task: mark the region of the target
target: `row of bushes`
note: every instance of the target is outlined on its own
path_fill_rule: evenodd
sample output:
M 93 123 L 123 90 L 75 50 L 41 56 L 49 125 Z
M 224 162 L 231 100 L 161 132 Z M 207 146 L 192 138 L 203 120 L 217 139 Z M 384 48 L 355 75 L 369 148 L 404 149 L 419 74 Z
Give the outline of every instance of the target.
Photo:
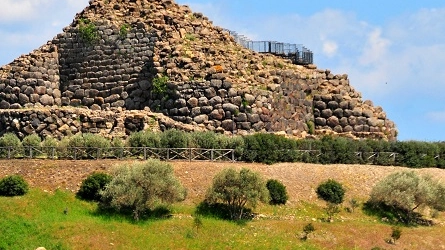
M 124 141 L 118 138 L 110 140 L 95 134 L 79 134 L 59 140 L 48 137 L 43 140 L 37 135 L 28 135 L 21 141 L 15 134 L 7 133 L 0 137 L 0 147 L 13 147 L 15 155 L 23 154 L 28 155 L 29 146 L 34 147 L 44 147 L 48 150 L 52 147 L 56 147 L 58 157 L 63 156 L 68 147 L 104 148 L 137 147 L 162 148 L 194 148 L 217 149 L 234 149 L 236 160 L 251 162 L 261 162 L 270 164 L 278 162 L 301 162 L 331 164 L 358 164 L 397 165 L 417 168 L 424 167 L 432 167 L 445 168 L 445 142 L 398 141 L 392 142 L 371 139 L 357 140 L 341 137 L 334 137 L 326 136 L 319 140 L 308 139 L 302 140 L 296 140 L 272 134 L 257 134 L 245 136 L 227 136 L 209 131 L 190 133 L 178 130 L 169 130 L 159 133 L 144 131 L 136 132 L 132 134 Z M 4 157 L 9 152 L 0 149 L 0 157 Z
M 172 166 L 168 163 L 157 160 L 149 160 L 142 163 L 135 163 L 128 165 L 122 165 L 115 167 L 110 175 L 103 173 L 94 173 L 84 179 L 76 196 L 81 199 L 98 202 L 100 210 L 131 214 L 136 221 L 161 207 L 166 208 L 175 202 L 184 200 L 187 194 L 186 190 L 174 175 Z M 279 180 L 271 179 L 265 182 L 259 174 L 247 169 L 237 170 L 230 168 L 222 171 L 214 177 L 212 188 L 208 190 L 205 201 L 208 207 L 225 207 L 227 212 L 226 219 L 242 219 L 247 205 L 254 207 L 258 201 L 268 201 L 273 205 L 285 204 L 288 198 L 286 188 Z
M 272 163 L 277 162 L 300 162 L 330 164 L 364 164 L 387 165 L 395 165 L 415 168 L 428 167 L 432 167 L 445 168 L 445 142 L 398 141 L 393 142 L 367 139 L 363 140 L 357 140 L 341 137 L 334 137 L 326 136 L 319 140 L 308 139 L 306 140 L 295 140 L 271 134 L 257 134 L 244 137 L 243 161 Z

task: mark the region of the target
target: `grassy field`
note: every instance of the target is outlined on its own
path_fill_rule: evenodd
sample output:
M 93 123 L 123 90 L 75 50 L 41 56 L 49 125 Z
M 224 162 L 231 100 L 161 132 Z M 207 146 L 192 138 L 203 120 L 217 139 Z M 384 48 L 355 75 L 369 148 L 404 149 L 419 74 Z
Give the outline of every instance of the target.
M 96 204 L 77 200 L 72 192 L 62 191 L 46 192 L 34 187 L 26 196 L 12 198 L 0 197 L 0 249 L 35 249 L 42 246 L 48 249 L 371 249 L 375 247 L 382 249 L 445 249 L 445 228 L 442 223 L 431 227 L 422 227 L 402 228 L 402 236 L 395 246 L 384 242 L 391 235 L 391 225 L 383 223 L 375 217 L 365 215 L 359 208 L 353 213 L 343 211 L 338 214 L 333 222 L 321 222 L 325 215 L 321 204 L 308 203 L 303 201 L 285 206 L 277 206 L 262 205 L 254 210 L 259 214 L 254 220 L 243 223 L 237 223 L 211 218 L 202 218 L 202 226 L 196 228 L 193 215 L 196 206 L 185 203 L 175 204 L 172 208 L 173 215 L 169 218 L 144 220 L 137 223 L 123 216 L 111 216 L 98 213 Z M 303 227 L 311 222 L 315 228 L 306 241 L 300 240 Z

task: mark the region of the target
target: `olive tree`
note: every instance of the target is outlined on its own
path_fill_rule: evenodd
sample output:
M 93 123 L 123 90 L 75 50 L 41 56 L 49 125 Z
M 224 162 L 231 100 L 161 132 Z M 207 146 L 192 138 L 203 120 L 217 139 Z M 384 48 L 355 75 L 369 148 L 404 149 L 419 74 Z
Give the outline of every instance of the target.
M 401 212 L 400 215 L 406 215 L 407 223 L 411 223 L 414 216 L 419 209 L 428 207 L 440 211 L 445 211 L 445 186 L 441 183 L 430 176 L 420 176 L 413 171 L 403 171 L 401 172 L 396 172 L 387 176 L 387 177 L 376 184 L 371 193 L 369 203 L 374 204 L 383 204 Z
M 259 174 L 248 169 L 244 168 L 239 171 L 232 168 L 228 168 L 221 171 L 214 177 L 212 185 L 206 195 L 206 202 L 211 204 L 222 203 L 228 206 L 231 219 L 242 219 L 243 213 L 245 206 L 249 205 L 254 208 L 258 202 L 267 202 L 269 197 L 265 182 Z
M 142 163 L 136 163 L 129 165 L 123 165 L 116 167 L 112 173 L 112 179 L 100 193 L 102 197 L 101 206 L 105 208 L 110 208 L 119 212 L 132 211 L 135 220 L 138 220 L 142 213 L 150 209 L 154 209 L 159 206 L 164 205 L 169 205 L 175 202 L 184 200 L 186 196 L 186 191 L 174 175 L 173 170 L 170 164 L 156 160 L 149 160 Z

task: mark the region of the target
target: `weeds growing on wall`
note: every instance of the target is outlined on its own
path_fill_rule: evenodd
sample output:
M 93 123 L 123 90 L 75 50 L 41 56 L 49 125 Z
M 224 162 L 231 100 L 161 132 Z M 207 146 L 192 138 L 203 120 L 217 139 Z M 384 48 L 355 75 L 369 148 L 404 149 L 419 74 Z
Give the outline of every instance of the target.
M 93 44 L 94 43 L 99 39 L 99 35 L 98 30 L 95 24 L 89 20 L 83 18 L 79 20 L 79 28 L 78 26 L 79 33 L 82 39 L 89 44 Z

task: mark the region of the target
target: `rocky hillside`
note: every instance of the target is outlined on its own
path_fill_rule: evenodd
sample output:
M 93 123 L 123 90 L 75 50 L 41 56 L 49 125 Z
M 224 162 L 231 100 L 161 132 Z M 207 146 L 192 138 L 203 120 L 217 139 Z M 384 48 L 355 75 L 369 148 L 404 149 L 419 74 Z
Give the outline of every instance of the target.
M 385 112 L 379 107 L 374 107 L 371 101 L 363 101 L 360 94 L 351 87 L 347 74 L 335 75 L 328 70 L 317 69 L 316 65 L 299 66 L 279 57 L 254 52 L 240 46 L 223 28 L 215 26 L 202 13 L 194 13 L 188 6 L 181 6 L 170 0 L 93 0 L 82 12 L 77 14 L 74 21 L 48 43 L 0 68 L 0 133 L 11 131 L 23 135 L 37 133 L 43 136 L 54 134 L 60 136 L 80 132 L 99 132 L 113 136 L 121 136 L 130 132 L 147 128 L 147 122 L 131 123 L 132 119 L 126 119 L 127 110 L 142 110 L 148 108 L 166 117 L 156 120 L 162 129 L 186 126 L 228 133 L 278 132 L 300 137 L 331 133 L 354 137 L 368 137 L 394 140 L 397 134 L 394 123 L 387 119 Z M 64 106 L 99 111 L 117 110 L 116 115 L 122 116 L 118 120 L 123 121 L 119 133 L 113 135 L 113 126 L 98 126 L 93 122 L 71 124 L 73 120 L 47 111 L 29 120 L 29 113 L 38 108 L 60 109 Z M 17 115 L 12 119 L 8 114 L 10 109 L 16 109 Z M 125 120 L 133 125 L 127 126 Z

